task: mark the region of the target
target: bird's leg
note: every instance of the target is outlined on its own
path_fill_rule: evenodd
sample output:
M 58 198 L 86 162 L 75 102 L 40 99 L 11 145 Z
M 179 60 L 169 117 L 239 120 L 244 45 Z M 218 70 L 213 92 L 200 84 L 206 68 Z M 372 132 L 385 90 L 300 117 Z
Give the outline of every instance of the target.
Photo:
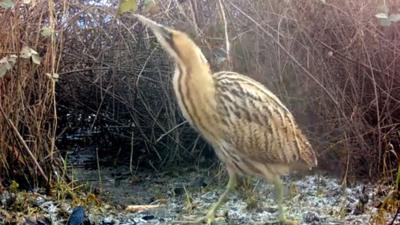
M 227 199 L 227 195 L 236 187 L 237 181 L 236 174 L 232 173 L 234 172 L 229 172 L 229 179 L 228 183 L 224 192 L 220 197 L 218 201 L 209 209 L 207 215 L 206 214 L 207 224 L 211 224 L 214 220 L 215 216 L 215 213 L 218 208 L 225 203 Z
M 275 192 L 276 196 L 275 196 L 277 204 L 278 204 L 279 222 L 282 224 L 287 225 L 294 225 L 299 223 L 297 221 L 293 221 L 286 218 L 286 215 L 283 208 L 283 202 L 284 188 L 281 180 L 279 177 L 275 177 L 273 180 L 273 181 L 275 188 Z
M 230 192 L 235 188 L 237 183 L 237 179 L 236 174 L 228 169 L 229 179 L 228 183 L 224 192 L 219 198 L 217 202 L 213 204 L 211 208 L 208 211 L 206 215 L 202 217 L 195 220 L 185 221 L 175 221 L 175 223 L 184 224 L 199 224 L 203 222 L 207 222 L 207 224 L 212 224 L 212 223 L 215 219 L 215 214 L 216 210 L 220 207 L 226 202 L 229 192 Z

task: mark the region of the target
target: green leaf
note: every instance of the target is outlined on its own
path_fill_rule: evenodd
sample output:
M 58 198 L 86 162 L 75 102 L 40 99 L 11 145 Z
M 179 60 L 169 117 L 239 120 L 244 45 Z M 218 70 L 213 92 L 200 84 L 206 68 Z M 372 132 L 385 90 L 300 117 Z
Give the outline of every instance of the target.
M 20 57 L 28 59 L 28 58 L 32 58 L 32 62 L 35 64 L 39 65 L 41 60 L 40 56 L 39 55 L 36 51 L 31 48 L 27 46 L 24 46 L 21 51 L 20 53 Z
M 14 180 L 12 180 L 10 185 L 9 188 L 10 192 L 15 193 L 17 192 L 19 187 L 19 183 L 18 183 Z
M 13 67 L 16 62 L 17 57 L 18 59 L 17 55 L 13 54 L 9 56 L 8 57 L 8 61 Z
M 9 9 L 14 7 L 15 5 L 15 3 L 11 0 L 2 0 L 0 3 L 0 7 L 4 8 L 5 9 Z
M 16 62 L 17 56 L 15 55 L 9 55 L 11 56 L 2 57 L 4 58 L 0 59 L 0 78 L 4 76 L 9 69 L 10 71 Z
M 41 35 L 44 37 L 48 37 L 54 34 L 54 30 L 50 27 L 46 26 L 47 27 L 43 27 L 41 30 Z
M 118 7 L 118 13 L 116 14 L 120 15 L 126 12 L 130 12 L 134 13 L 136 11 L 137 7 L 136 0 L 120 0 L 120 3 Z
M 41 59 L 39 55 L 37 54 L 33 54 L 32 57 L 32 62 L 35 64 L 40 65 Z

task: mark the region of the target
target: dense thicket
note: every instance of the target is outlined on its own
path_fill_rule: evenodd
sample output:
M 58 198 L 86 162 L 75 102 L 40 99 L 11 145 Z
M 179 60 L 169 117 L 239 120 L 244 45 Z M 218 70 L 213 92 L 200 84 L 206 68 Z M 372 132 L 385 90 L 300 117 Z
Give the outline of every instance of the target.
M 167 25 L 172 26 L 189 33 L 205 53 L 214 70 L 231 69 L 248 75 L 262 82 L 282 99 L 293 112 L 318 152 L 321 167 L 350 177 L 378 177 L 383 174 L 393 178 L 399 162 L 400 83 L 399 68 L 400 23 L 396 19 L 400 3 L 394 0 L 385 2 L 344 0 L 338 1 L 250 1 L 232 0 L 226 1 L 162 0 L 139 4 L 139 12 Z M 22 169 L 11 169 L 10 164 L 36 168 L 26 176 L 38 175 L 37 161 L 48 177 L 52 168 L 45 163 L 58 149 L 52 144 L 56 136 L 54 126 L 58 126 L 59 148 L 68 148 L 63 140 L 83 132 L 103 150 L 125 154 L 132 164 L 150 166 L 156 168 L 178 165 L 189 162 L 198 162 L 210 152 L 206 145 L 181 117 L 173 96 L 170 82 L 173 66 L 153 38 L 131 15 L 115 18 L 115 2 L 95 1 L 56 1 L 54 6 L 46 1 L 38 1 L 35 5 L 19 3 L 11 9 L 0 9 L 0 21 L 6 25 L 0 27 L 0 58 L 19 52 L 25 44 L 38 51 L 43 60 L 40 66 L 21 60 L 0 80 L 0 107 L 4 112 L 0 119 L 1 176 L 26 172 Z M 53 82 L 45 73 L 59 72 L 60 77 L 55 90 L 57 94 L 58 125 L 55 120 Z M 53 27 L 55 32 L 43 36 L 43 27 Z M 10 130 L 10 120 L 18 132 Z M 230 47 L 227 53 L 227 41 Z M 33 154 L 27 154 L 28 148 Z

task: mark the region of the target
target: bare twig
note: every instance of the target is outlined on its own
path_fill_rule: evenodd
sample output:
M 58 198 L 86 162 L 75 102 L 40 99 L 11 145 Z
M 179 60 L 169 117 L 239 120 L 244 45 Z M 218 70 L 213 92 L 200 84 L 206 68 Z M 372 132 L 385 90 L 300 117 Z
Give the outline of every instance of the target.
M 335 105 L 340 109 L 340 105 L 332 94 L 319 80 L 296 59 L 280 42 L 276 40 L 276 38 L 255 20 L 232 2 L 228 3 L 233 6 L 236 9 L 243 15 L 255 24 L 256 24 L 256 26 L 273 40 L 277 46 L 279 46 L 296 65 L 304 71 L 307 76 L 311 78 L 314 82 L 320 86 Z
M 178 124 L 174 127 L 169 130 L 165 133 L 163 134 L 158 138 L 157 138 L 156 142 L 158 142 L 163 138 L 175 130 L 183 125 L 188 123 L 188 121 L 186 120 Z
M 228 33 L 228 26 L 225 13 L 224 7 L 222 1 L 224 0 L 219 0 L 219 6 L 223 21 L 224 25 L 225 42 L 226 46 L 226 51 L 227 59 L 229 67 L 230 69 L 232 65 L 231 59 L 230 48 L 230 43 Z

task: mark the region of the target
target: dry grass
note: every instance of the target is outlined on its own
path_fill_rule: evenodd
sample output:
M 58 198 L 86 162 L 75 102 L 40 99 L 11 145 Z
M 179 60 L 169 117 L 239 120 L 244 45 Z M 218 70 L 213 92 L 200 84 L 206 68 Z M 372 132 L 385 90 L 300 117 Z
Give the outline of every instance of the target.
M 59 50 L 63 37 L 59 35 L 57 40 L 51 36 L 45 37 L 41 36 L 41 28 L 46 27 L 55 27 L 56 23 L 54 15 L 55 8 L 50 1 L 41 1 L 34 8 L 16 1 L 15 10 L 0 9 L 0 19 L 1 23 L 0 30 L 0 58 L 13 54 L 18 56 L 24 45 L 37 50 L 41 57 L 41 64 L 37 65 L 30 60 L 19 57 L 15 65 L 0 81 L 0 160 L 0 177 L 11 178 L 15 180 L 26 188 L 32 188 L 39 185 L 48 184 L 53 180 L 59 160 L 55 144 L 57 120 L 57 115 L 55 109 L 55 88 L 54 81 L 44 74 L 48 73 L 52 74 L 57 71 Z

